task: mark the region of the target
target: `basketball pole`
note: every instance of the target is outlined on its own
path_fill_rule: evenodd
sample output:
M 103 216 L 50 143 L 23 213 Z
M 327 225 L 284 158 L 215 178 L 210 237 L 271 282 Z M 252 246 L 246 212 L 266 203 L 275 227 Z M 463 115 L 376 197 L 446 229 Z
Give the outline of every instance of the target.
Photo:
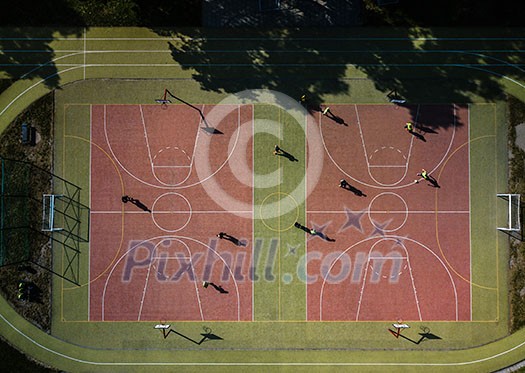
M 203 113 L 202 110 L 195 106 L 178 97 L 173 94 L 166 88 L 164 94 L 164 101 L 167 101 L 167 95 L 168 95 L 173 98 L 190 107 L 198 112 L 203 122 L 206 127 L 210 127 L 209 126 Z

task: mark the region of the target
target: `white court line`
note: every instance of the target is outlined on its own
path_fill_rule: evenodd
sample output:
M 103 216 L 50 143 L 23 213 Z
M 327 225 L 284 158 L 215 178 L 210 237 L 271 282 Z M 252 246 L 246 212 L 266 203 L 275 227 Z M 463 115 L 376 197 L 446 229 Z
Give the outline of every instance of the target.
M 368 270 L 370 266 L 369 263 L 370 261 L 369 256 L 367 262 L 365 265 L 365 269 L 364 274 L 362 278 L 362 285 L 360 290 L 360 294 L 358 302 L 358 308 L 357 306 L 355 321 L 359 321 L 360 307 L 361 309 L 362 300 L 364 292 L 364 289 L 367 282 L 367 276 Z
M 415 136 L 411 136 L 411 141 L 410 143 L 408 155 L 406 159 L 406 166 L 408 172 L 408 169 L 412 152 L 413 144 L 415 140 Z M 419 119 L 419 115 L 421 106 L 420 104 L 417 105 L 417 109 L 416 116 L 414 122 L 414 127 L 416 127 L 417 129 L 417 124 Z M 406 176 L 406 172 L 404 176 L 405 177 Z
M 189 250 L 189 249 L 186 243 L 182 241 L 184 239 L 192 242 L 198 245 L 204 246 L 205 249 L 211 251 L 220 260 L 221 260 L 225 267 L 227 269 L 232 280 L 235 288 L 237 307 L 237 321 L 241 321 L 240 314 L 241 313 L 240 306 L 241 305 L 240 300 L 239 287 L 236 279 L 234 273 L 228 263 L 217 250 L 206 244 L 198 240 L 191 237 L 174 236 L 170 235 L 166 235 L 162 236 L 156 236 L 139 242 L 121 255 L 119 259 L 115 261 L 109 272 L 105 282 L 101 298 L 101 320 L 105 322 L 105 299 L 107 290 L 109 283 L 121 261 L 125 259 L 135 248 L 140 246 L 147 242 L 158 240 L 160 241 L 155 246 L 154 251 L 165 239 L 175 240 L 182 244 Z
M 198 281 L 193 281 L 198 302 L 199 309 L 202 321 L 206 321 L 205 320 L 201 299 L 201 297 L 199 292 L 199 288 L 200 282 Z M 185 242 L 184 244 L 190 256 L 190 260 L 189 261 L 192 272 L 194 274 L 196 273 L 191 256 L 191 252 L 188 246 L 187 246 Z
M 434 211 L 430 210 L 426 211 L 422 210 L 423 211 L 415 210 L 408 210 L 408 214 L 447 214 L 467 214 L 471 212 L 467 210 L 463 211 L 459 210 L 455 211 L 445 210 Z M 319 210 L 308 210 L 307 213 L 335 214 L 346 214 L 346 211 Z M 366 210 L 362 211 L 369 213 L 406 213 L 406 210 L 398 211 L 391 211 L 393 210 L 388 211 L 382 210 L 384 211 L 372 210 L 374 211 Z
M 191 169 L 191 166 L 183 165 L 154 165 L 151 167 L 156 168 L 187 168 Z
M 472 226 L 472 216 L 473 215 L 469 214 L 469 261 L 470 271 L 469 286 L 470 308 L 470 321 L 472 321 L 473 315 L 473 306 L 472 287 L 473 282 L 472 263 L 472 234 L 471 230 Z M 471 127 L 470 126 L 471 104 L 468 104 L 468 116 L 467 120 L 468 130 L 468 182 L 469 212 L 472 208 L 471 197 L 471 168 L 470 164 L 471 160 L 471 150 L 470 131 Z M 456 109 L 454 105 L 454 116 L 456 116 Z
M 154 260 L 152 259 L 149 264 L 146 278 L 142 294 L 138 316 L 137 321 L 140 321 L 143 308 L 144 301 L 146 294 L 147 288 L 148 286 L 151 269 L 153 265 Z M 156 251 L 157 246 L 155 246 L 154 251 Z
M 159 180 L 155 173 L 153 160 L 152 155 L 151 148 L 149 144 L 149 138 L 147 132 L 142 105 L 139 105 L 140 114 L 146 143 L 151 170 L 152 174 L 157 181 L 163 185 L 167 185 Z
M 100 214 L 123 214 L 121 213 L 128 214 L 151 214 L 150 212 L 144 211 L 124 211 L 124 212 L 116 210 L 113 211 L 109 210 L 97 210 L 95 211 L 90 211 L 91 213 Z M 252 211 L 244 210 L 234 211 L 236 210 L 228 211 L 199 211 L 191 210 L 192 214 L 198 213 L 203 214 L 228 214 L 237 213 L 241 214 L 246 213 L 252 213 Z M 153 211 L 153 213 L 158 214 L 164 214 L 162 213 L 170 214 L 174 214 L 181 213 L 179 214 L 189 213 L 189 211 L 182 211 L 176 210 L 174 211 Z
M 85 81 L 86 77 L 86 68 L 87 54 L 86 52 L 87 48 L 87 44 L 86 37 L 87 31 L 85 27 L 83 30 L 83 78 Z
M 255 280 L 251 280 L 251 317 L 252 315 L 251 321 L 255 321 Z M 254 213 L 255 189 L 255 173 L 256 172 L 252 172 L 252 199 L 251 204 L 252 208 L 251 212 L 253 218 Z M 255 133 L 255 112 L 255 107 L 253 103 L 251 105 L 252 114 L 251 119 L 251 137 L 253 137 Z M 253 276 L 254 278 L 256 269 L 255 267 L 256 263 L 253 263 L 254 259 L 254 254 L 255 248 L 253 245 L 251 253 L 252 262 L 252 266 L 254 266 L 249 269 L 254 271 Z M 255 147 L 252 142 L 252 169 L 255 171 Z M 257 219 L 252 218 L 252 243 L 255 243 L 255 220 Z M 239 113 L 241 107 L 239 104 Z M 238 127 L 239 127 L 240 120 L 239 120 Z M 239 114 L 239 119 L 240 119 L 240 112 Z M 306 200 L 305 203 L 306 206 Z
M 368 165 L 369 168 L 405 168 L 408 166 L 404 165 Z
M 89 175 L 88 173 L 89 181 L 89 206 L 91 209 L 92 203 L 92 146 L 93 148 L 92 141 L 93 137 L 92 132 L 93 127 L 92 125 L 93 109 L 93 105 L 90 104 L 89 117 L 90 132 L 89 155 Z M 88 245 L 88 252 L 87 259 L 88 265 L 87 272 L 88 280 L 87 284 L 88 310 L 88 321 L 90 321 L 91 311 L 90 313 L 91 301 L 91 244 Z M 93 224 L 89 224 L 89 237 L 93 237 L 93 229 L 92 231 Z M 66 141 L 64 141 L 63 145 L 64 152 L 63 156 L 65 159 L 65 153 Z M 66 121 L 64 117 L 64 138 L 65 136 Z M 65 178 L 66 169 L 62 170 L 64 176 Z M 89 218 L 91 221 L 91 216 L 89 213 Z M 64 106 L 64 112 L 66 109 Z M 62 309 L 63 305 L 62 303 L 61 307 Z
M 372 245 L 369 251 L 367 261 L 365 268 L 365 274 L 363 277 L 362 284 L 358 306 L 356 313 L 356 321 L 359 321 L 359 316 L 362 300 L 364 293 L 364 289 L 367 283 L 367 279 L 368 267 L 372 267 L 370 263 L 373 259 L 377 259 L 381 260 L 388 259 L 394 259 L 392 260 L 402 259 L 402 257 L 374 257 L 370 256 L 371 253 L 376 245 L 384 240 L 379 240 Z M 417 290 L 416 288 L 411 266 L 410 267 L 409 255 L 407 250 L 404 244 L 400 244 L 406 254 L 404 258 L 407 262 L 408 268 L 409 274 L 410 272 L 411 283 L 420 322 L 422 321 L 421 310 L 420 311 L 419 299 L 417 295 Z
M 412 270 L 411 266 L 408 252 L 403 244 L 399 245 L 405 250 L 407 256 L 406 261 L 407 259 L 408 268 L 410 275 L 413 291 L 418 312 L 420 322 L 421 321 L 423 321 L 422 314 L 421 316 L 421 311 L 419 301 L 417 290 L 415 285 L 415 281 Z M 457 320 L 457 314 L 456 316 L 456 322 Z
M 146 181 L 138 177 L 126 167 L 122 163 L 115 153 L 111 144 L 108 134 L 107 129 L 107 124 L 104 120 L 104 132 L 106 140 L 106 143 L 111 154 L 117 164 L 131 177 L 140 183 L 154 188 L 161 189 L 186 189 L 194 186 L 199 185 L 210 179 L 218 173 L 229 161 L 233 154 L 239 140 L 240 134 L 240 130 L 236 131 L 236 135 L 234 143 L 230 152 L 225 160 L 215 171 L 211 173 L 207 176 L 201 179 L 194 183 L 186 185 L 164 185 L 154 184 Z M 29 90 L 29 88 L 18 96 L 15 100 L 19 98 L 22 94 Z M 7 110 L 7 106 L 0 114 L 0 117 L 4 111 Z M 239 130 L 240 123 L 238 121 L 237 126 Z M 242 106 L 238 105 L 239 109 Z M 197 139 L 197 141 L 199 137 L 199 133 Z M 8 105 L 9 107 L 12 103 Z
M 361 125 L 360 118 L 357 107 L 357 104 L 354 104 L 355 111 L 361 140 L 362 145 L 365 157 L 365 160 L 368 168 L 370 167 L 368 159 L 368 156 L 366 146 L 364 142 L 364 138 Z
M 441 258 L 427 246 L 420 242 L 408 237 L 402 237 L 395 235 L 386 235 L 381 238 L 379 242 L 386 240 L 392 240 L 396 241 L 402 239 L 413 243 L 420 246 L 435 258 L 441 265 L 443 269 L 448 275 L 453 292 L 454 293 L 456 321 L 459 319 L 458 302 L 458 296 L 456 286 L 454 282 L 452 274 Z M 377 240 L 377 237 L 369 237 L 355 243 L 340 253 L 338 257 L 333 260 L 326 273 L 331 273 L 332 270 L 341 257 L 359 245 L 372 240 Z M 323 304 L 324 290 L 326 283 L 326 275 L 322 282 L 319 298 L 319 320 L 323 322 Z M 363 278 L 363 283 L 366 278 L 366 274 Z M 365 272 L 369 269 L 366 265 Z

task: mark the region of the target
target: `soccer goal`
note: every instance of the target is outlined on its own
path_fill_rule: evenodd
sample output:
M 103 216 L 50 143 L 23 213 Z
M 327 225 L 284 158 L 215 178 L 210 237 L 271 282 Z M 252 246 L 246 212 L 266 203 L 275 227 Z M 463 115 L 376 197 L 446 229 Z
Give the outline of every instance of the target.
M 61 231 L 65 227 L 57 226 L 55 224 L 55 208 L 56 200 L 61 197 L 61 195 L 47 194 L 43 194 L 42 203 L 42 231 L 47 232 Z
M 521 207 L 520 194 L 500 193 L 502 194 L 497 194 L 497 197 L 505 201 L 504 205 L 506 210 L 506 215 L 505 224 L 496 228 L 501 231 L 510 232 L 521 232 Z

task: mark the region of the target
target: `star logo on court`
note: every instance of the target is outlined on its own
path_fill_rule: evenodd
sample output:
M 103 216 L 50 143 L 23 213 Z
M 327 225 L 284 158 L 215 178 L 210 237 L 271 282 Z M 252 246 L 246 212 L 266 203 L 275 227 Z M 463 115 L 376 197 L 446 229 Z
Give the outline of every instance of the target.
M 407 237 L 403 236 L 396 236 L 395 241 L 395 242 L 392 247 L 395 248 L 393 247 L 399 246 L 404 248 L 405 247 L 404 242 L 405 241 Z
M 363 229 L 361 223 L 361 219 L 365 213 L 365 211 L 357 212 L 355 212 L 345 207 L 345 211 L 347 220 L 346 221 L 344 225 L 339 229 L 339 233 L 351 227 L 355 227 L 356 229 L 362 233 L 363 233 Z
M 392 219 L 391 219 L 384 222 L 382 224 L 374 220 L 373 221 L 374 230 L 373 230 L 369 236 L 369 237 L 373 237 L 377 235 L 384 237 L 385 235 L 385 229 L 392 221 Z
M 325 237 L 324 232 L 324 230 L 331 224 L 331 220 L 330 222 L 326 223 L 323 225 L 317 225 L 316 223 L 312 223 L 313 227 L 313 229 L 318 233 L 314 235 L 310 235 L 307 240 L 308 241 L 314 238 L 319 236 L 321 239 L 321 237 Z
M 287 244 L 288 251 L 285 255 L 285 257 L 290 256 L 296 256 L 297 254 L 297 250 L 300 246 L 299 245 L 295 246 L 293 246 L 289 244 Z

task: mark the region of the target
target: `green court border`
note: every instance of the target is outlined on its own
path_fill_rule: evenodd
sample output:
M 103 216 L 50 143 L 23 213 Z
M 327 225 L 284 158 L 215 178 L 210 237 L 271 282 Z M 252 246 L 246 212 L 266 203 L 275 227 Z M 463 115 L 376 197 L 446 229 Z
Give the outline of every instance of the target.
M 95 365 L 99 371 L 105 368 L 114 372 L 116 368 L 127 370 L 132 365 L 139 371 L 155 365 L 157 370 L 168 371 L 174 366 L 214 366 L 218 369 L 229 370 L 234 367 L 243 368 L 250 365 L 294 369 L 314 367 L 331 370 L 335 367 L 359 366 L 361 370 L 391 369 L 395 367 L 418 369 L 425 366 L 438 370 L 448 371 L 452 368 L 479 370 L 491 370 L 508 365 L 524 356 L 525 332 L 521 331 L 494 343 L 465 350 L 416 352 L 412 351 L 350 351 L 319 351 L 314 354 L 293 350 L 280 354 L 278 359 L 272 350 L 230 352 L 227 356 L 206 349 L 205 355 L 200 351 L 185 351 L 184 356 L 173 357 L 172 350 L 156 346 L 146 361 L 141 362 L 142 356 L 135 351 L 125 350 L 116 355 L 110 350 L 94 350 L 85 346 L 70 344 L 43 333 L 20 318 L 1 298 L 0 306 L 3 311 L 0 323 L 2 334 L 24 351 L 43 361 L 49 361 L 66 370 L 90 371 Z M 16 114 L 48 90 L 37 81 L 18 81 L 0 96 L 0 124 L 3 129 Z M 61 72 L 62 84 L 87 78 L 115 77 L 132 78 L 137 77 L 137 69 L 130 71 L 113 67 L 106 69 L 101 66 L 86 67 L 86 48 L 83 61 L 73 68 L 65 68 Z M 147 30 L 136 29 L 126 30 L 92 29 L 83 34 L 90 37 L 126 37 L 159 38 Z M 88 334 L 106 326 L 79 323 L 75 325 L 68 324 L 67 333 Z M 523 84 L 511 78 L 502 77 L 503 82 L 511 92 L 523 97 Z M 137 326 L 132 323 L 122 323 L 124 328 L 142 328 L 137 337 L 151 334 L 150 325 Z M 381 332 L 385 326 L 371 324 L 363 333 Z M 157 78 L 151 68 L 145 67 L 141 73 L 142 77 Z M 476 341 L 476 333 L 482 336 L 487 332 L 480 326 L 480 330 L 473 331 L 472 339 Z M 261 323 L 268 332 L 275 328 L 275 323 Z M 222 331 L 234 330 L 233 325 L 218 325 Z M 55 43 L 66 42 L 87 45 L 76 39 L 74 40 L 59 40 Z M 341 332 L 341 323 L 334 323 L 333 332 Z M 349 75 L 360 74 L 349 67 Z M 449 331 L 461 329 L 461 325 L 456 325 Z M 502 260 L 498 264 L 504 269 L 506 263 Z M 188 78 L 188 72 L 181 72 L 182 77 Z M 150 347 L 150 343 L 143 343 L 142 348 Z M 507 173 L 499 168 L 498 175 Z M 352 344 L 352 338 L 349 334 L 348 344 Z M 369 102 L 374 101 L 371 97 L 365 99 Z M 340 99 L 335 96 L 331 102 Z M 448 326 L 442 325 L 444 332 Z M 503 142 L 506 150 L 506 138 Z M 507 157 L 498 152 L 498 156 Z M 389 38 L 380 37 L 383 41 Z

